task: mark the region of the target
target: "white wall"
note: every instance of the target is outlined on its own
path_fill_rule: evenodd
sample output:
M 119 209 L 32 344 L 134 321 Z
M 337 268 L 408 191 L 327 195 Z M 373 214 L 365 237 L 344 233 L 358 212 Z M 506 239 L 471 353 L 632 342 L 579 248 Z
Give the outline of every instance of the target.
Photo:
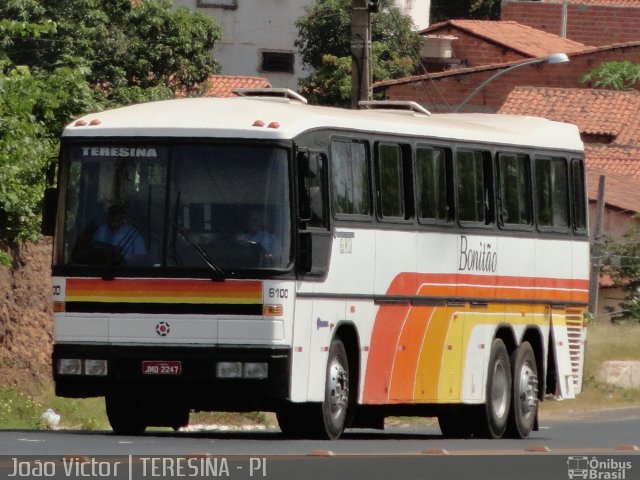
M 212 17 L 221 25 L 224 33 L 223 39 L 215 44 L 214 56 L 222 68 L 222 74 L 266 77 L 273 87 L 285 87 L 297 90 L 298 78 L 306 76 L 307 72 L 304 71 L 294 42 L 297 37 L 296 20 L 304 14 L 304 5 L 312 4 L 313 0 L 234 0 L 217 0 L 221 4 L 236 4 L 236 9 L 213 7 L 198 7 L 198 0 L 174 0 L 176 7 L 183 6 L 195 9 Z M 290 52 L 295 54 L 294 74 L 267 72 L 261 71 L 261 54 L 262 50 Z M 412 16 L 418 30 L 428 26 L 430 0 L 396 0 L 402 11 Z M 216 0 L 207 0 L 215 4 Z

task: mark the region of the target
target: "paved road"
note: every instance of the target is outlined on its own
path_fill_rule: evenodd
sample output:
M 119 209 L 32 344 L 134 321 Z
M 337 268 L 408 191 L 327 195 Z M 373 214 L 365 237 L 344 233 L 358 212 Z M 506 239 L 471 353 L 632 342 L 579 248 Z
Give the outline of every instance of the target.
M 229 475 L 218 475 L 229 478 L 260 478 L 258 468 L 253 476 L 249 476 L 250 461 L 256 469 L 260 460 L 268 467 L 266 478 L 282 479 L 297 478 L 346 478 L 350 479 L 403 478 L 473 478 L 567 478 L 567 457 L 579 455 L 603 458 L 617 458 L 621 455 L 633 455 L 634 468 L 625 471 L 625 476 L 608 478 L 640 479 L 640 451 L 619 450 L 623 446 L 640 445 L 640 407 L 573 416 L 571 420 L 547 420 L 541 422 L 541 429 L 526 440 L 448 440 L 441 437 L 438 427 L 423 427 L 419 428 L 391 427 L 382 432 L 370 430 L 352 430 L 336 441 L 293 440 L 285 438 L 276 430 L 240 432 L 153 432 L 140 437 L 117 436 L 109 432 L 60 431 L 52 432 L 17 430 L 0 432 L 0 452 L 8 456 L 0 457 L 0 478 L 5 478 L 12 469 L 11 457 L 16 455 L 57 459 L 72 456 L 125 458 L 129 456 L 205 458 L 209 455 L 228 461 Z M 151 477 L 152 466 L 145 461 L 128 459 L 135 467 L 132 479 Z M 178 478 L 177 471 L 159 469 L 159 476 Z M 548 448 L 551 454 L 540 452 L 542 447 Z M 551 474 L 536 473 L 535 467 Z M 310 455 L 328 455 L 329 451 L 336 455 L 328 457 Z M 425 477 L 425 471 L 433 473 Z

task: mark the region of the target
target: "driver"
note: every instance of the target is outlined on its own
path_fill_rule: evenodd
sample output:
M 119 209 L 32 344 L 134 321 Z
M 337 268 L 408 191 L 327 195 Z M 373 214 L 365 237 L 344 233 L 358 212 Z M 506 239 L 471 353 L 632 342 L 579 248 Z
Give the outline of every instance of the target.
M 126 222 L 125 211 L 125 207 L 121 205 L 113 205 L 109 207 L 107 214 L 107 223 L 99 227 L 93 235 L 92 241 L 111 244 L 119 248 L 122 256 L 127 259 L 137 255 L 147 255 L 147 250 L 143 238 L 139 231 Z
M 266 254 L 272 256 L 277 253 L 279 247 L 279 243 L 276 237 L 267 231 L 265 225 L 265 219 L 259 209 L 252 209 L 249 213 L 247 221 L 247 231 L 237 237 L 241 240 L 258 244 L 263 248 Z

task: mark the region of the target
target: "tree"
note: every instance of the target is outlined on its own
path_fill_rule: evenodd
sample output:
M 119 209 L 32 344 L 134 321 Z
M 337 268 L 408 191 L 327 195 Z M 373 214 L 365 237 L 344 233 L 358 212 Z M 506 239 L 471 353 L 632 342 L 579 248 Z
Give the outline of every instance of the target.
M 481 19 L 496 20 L 500 19 L 500 0 L 431 0 L 431 6 L 430 17 L 432 23 L 442 22 L 451 19 Z
M 640 64 L 635 64 L 628 61 L 611 61 L 609 62 L 604 62 L 583 76 L 582 81 L 584 83 L 594 82 L 591 84 L 597 88 L 601 88 L 617 90 L 640 89 Z
M 106 101 L 113 95 L 117 98 L 126 98 L 130 95 L 119 90 L 165 87 L 173 91 L 191 92 L 204 82 L 210 74 L 217 72 L 218 68 L 210 53 L 216 41 L 221 38 L 221 29 L 208 17 L 185 7 L 174 9 L 171 0 L 141 0 L 133 6 L 131 0 L 58 0 L 54 2 L 43 2 L 35 0 L 6 0 L 0 7 L 0 17 L 7 21 L 30 25 L 31 31 L 37 26 L 44 30 L 35 35 L 29 33 L 29 28 L 19 34 L 0 28 L 0 43 L 5 51 L 6 58 L 14 65 L 22 65 L 50 72 L 61 65 L 73 68 L 85 67 L 86 79 Z
M 615 322 L 625 319 L 633 319 L 640 320 L 640 213 L 634 216 L 636 222 L 622 239 L 608 242 L 605 249 L 605 263 L 603 271 L 608 274 L 617 285 L 622 285 L 627 293 L 624 301 L 620 305 L 617 311 L 612 311 L 611 321 Z
M 113 106 L 172 97 L 178 91 L 183 94 L 196 94 L 208 76 L 219 68 L 210 53 L 215 41 L 221 37 L 220 28 L 209 18 L 186 8 L 174 9 L 170 0 L 140 0 L 133 6 L 131 0 L 60 0 L 44 2 L 40 0 L 3 0 L 0 4 L 0 244 L 11 245 L 37 237 L 47 161 L 57 154 L 59 137 L 63 127 L 73 118 L 85 113 Z M 6 263 L 9 257 L 0 249 L 0 263 Z
M 351 86 L 351 61 L 350 44 L 351 0 L 317 0 L 305 9 L 305 15 L 297 20 L 298 36 L 295 45 L 300 49 L 302 61 L 310 71 L 310 76 L 300 80 L 301 90 L 311 103 L 348 106 L 350 102 Z M 392 1 L 382 1 L 381 11 L 371 15 L 372 29 L 372 60 L 374 81 L 407 76 L 414 72 L 420 61 L 421 38 L 413 31 L 410 18 L 402 14 Z

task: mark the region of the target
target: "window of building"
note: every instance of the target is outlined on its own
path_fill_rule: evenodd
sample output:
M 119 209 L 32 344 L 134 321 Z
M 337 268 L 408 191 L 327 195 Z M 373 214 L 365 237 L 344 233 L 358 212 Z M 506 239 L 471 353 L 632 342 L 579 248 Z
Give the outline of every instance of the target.
M 440 148 L 418 147 L 416 151 L 416 177 L 419 220 L 436 221 L 446 222 L 450 220 L 450 212 L 447 189 L 449 175 L 446 163 L 445 149 Z
M 535 188 L 538 226 L 544 228 L 558 228 L 565 229 L 569 227 L 568 188 L 568 178 L 567 163 L 565 158 L 549 157 L 547 158 L 537 158 L 535 164 Z
M 266 72 L 294 73 L 294 55 L 292 52 L 270 51 L 262 51 L 261 71 Z
M 197 0 L 197 7 L 209 7 L 218 8 L 237 9 L 237 0 Z
M 371 213 L 370 186 L 367 156 L 367 144 L 362 142 L 337 140 L 331 142 L 331 171 L 332 201 L 334 212 L 339 216 L 343 215 L 364 217 L 369 217 Z
M 499 210 L 500 220 L 502 225 L 532 225 L 532 206 L 530 182 L 530 167 L 529 157 L 523 154 L 501 153 L 498 156 L 499 181 L 498 179 L 499 197 Z

